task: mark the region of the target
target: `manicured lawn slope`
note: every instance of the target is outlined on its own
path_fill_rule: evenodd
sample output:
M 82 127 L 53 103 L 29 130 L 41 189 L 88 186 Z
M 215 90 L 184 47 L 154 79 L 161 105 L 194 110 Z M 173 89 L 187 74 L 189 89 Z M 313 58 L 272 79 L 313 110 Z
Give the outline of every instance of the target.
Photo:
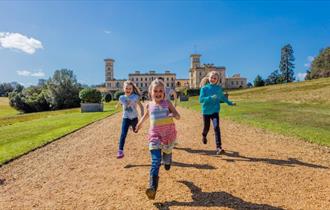
M 80 108 L 56 111 L 52 111 L 26 114 L 20 114 L 4 103 L 9 100 L 5 98 L 0 98 L 1 102 L 0 121 L 0 165 L 27 152 L 43 145 L 93 122 L 106 117 L 118 111 L 114 109 L 114 103 L 106 104 L 105 107 L 105 112 L 87 113 L 80 113 Z M 4 108 L 5 112 L 2 108 Z
M 229 99 L 238 103 L 237 107 L 230 107 L 226 104 L 221 104 L 221 112 L 220 116 L 229 119 L 263 128 L 278 133 L 299 138 L 308 141 L 323 145 L 330 146 L 330 78 L 302 82 L 248 89 L 229 92 Z M 200 105 L 198 102 L 198 97 L 192 97 L 189 102 L 182 102 L 180 105 L 200 111 Z

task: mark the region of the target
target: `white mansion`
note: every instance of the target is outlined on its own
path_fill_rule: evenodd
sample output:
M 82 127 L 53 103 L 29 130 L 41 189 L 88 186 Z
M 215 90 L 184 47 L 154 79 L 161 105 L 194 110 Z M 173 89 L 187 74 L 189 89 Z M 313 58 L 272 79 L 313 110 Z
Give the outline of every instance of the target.
M 148 90 L 150 83 L 155 79 L 159 77 L 164 78 L 165 84 L 168 87 L 174 88 L 178 87 L 183 86 L 190 88 L 199 88 L 199 85 L 202 78 L 206 76 L 208 72 L 213 71 L 219 72 L 220 76 L 220 82 L 223 88 L 229 89 L 240 88 L 245 88 L 247 85 L 247 79 L 240 77 L 239 73 L 231 77 L 226 78 L 225 74 L 226 68 L 223 66 L 215 66 L 212 64 L 201 64 L 200 59 L 201 55 L 197 54 L 191 54 L 191 65 L 189 71 L 189 79 L 177 79 L 176 74 L 169 71 L 165 71 L 164 73 L 157 73 L 153 69 L 145 73 L 141 73 L 140 71 L 136 71 L 128 75 L 129 80 L 133 81 L 143 92 Z M 105 81 L 106 89 L 111 92 L 114 92 L 123 88 L 123 84 L 125 80 L 118 80 L 114 78 L 114 60 L 109 58 L 104 60 L 105 62 Z

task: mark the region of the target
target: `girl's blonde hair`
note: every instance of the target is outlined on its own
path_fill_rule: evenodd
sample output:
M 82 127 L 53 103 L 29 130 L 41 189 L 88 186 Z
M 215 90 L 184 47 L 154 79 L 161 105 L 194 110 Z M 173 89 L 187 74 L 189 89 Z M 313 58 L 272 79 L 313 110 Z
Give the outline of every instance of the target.
M 159 86 L 163 89 L 164 95 L 165 97 L 165 86 L 164 82 L 160 79 L 156 79 L 152 81 L 150 85 L 148 90 L 149 98 L 152 99 L 151 95 L 152 91 L 154 88 L 155 87 Z
M 200 87 L 206 86 L 205 85 L 210 83 L 209 78 L 214 75 L 216 75 L 218 79 L 217 84 L 218 85 L 220 85 L 220 77 L 219 73 L 215 71 L 212 71 L 210 72 L 202 79 L 200 83 Z
M 133 89 L 133 93 L 139 96 L 141 96 L 141 93 L 139 89 L 135 84 L 133 81 L 129 80 L 128 80 L 126 81 L 125 81 L 123 85 L 123 89 L 125 90 L 125 88 L 127 85 L 131 85 Z

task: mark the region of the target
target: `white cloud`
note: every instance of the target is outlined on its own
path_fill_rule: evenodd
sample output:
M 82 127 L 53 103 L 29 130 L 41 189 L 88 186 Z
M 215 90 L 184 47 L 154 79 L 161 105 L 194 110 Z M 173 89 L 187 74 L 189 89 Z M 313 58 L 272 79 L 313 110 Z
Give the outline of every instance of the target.
M 301 81 L 305 80 L 305 78 L 307 74 L 308 73 L 299 73 L 297 74 L 297 78 L 300 82 Z
M 41 71 L 37 71 L 39 72 L 31 73 L 32 78 L 33 77 L 45 77 L 45 73 Z
M 307 58 L 309 62 L 311 62 L 315 59 L 314 56 L 308 56 L 308 58 Z
M 315 58 L 314 56 L 309 56 L 307 57 L 308 63 L 305 63 L 304 66 L 308 68 L 312 67 L 311 66 L 311 64 Z
M 33 77 L 44 77 L 46 76 L 44 72 L 41 71 L 33 72 L 26 70 L 20 70 L 22 71 L 17 71 L 17 73 L 19 76 L 23 76 L 30 77 L 28 76 Z
M 17 71 L 17 74 L 20 76 L 30 76 L 31 72 L 26 70 L 21 70 L 23 71 Z
M 108 30 L 105 30 L 104 33 L 109 34 L 112 32 Z
M 4 32 L 0 32 L 0 47 L 13 49 L 17 49 L 29 54 L 34 54 L 37 49 L 43 49 L 43 46 L 41 42 L 40 41 L 33 38 L 29 38 L 21 34 L 17 33 Z

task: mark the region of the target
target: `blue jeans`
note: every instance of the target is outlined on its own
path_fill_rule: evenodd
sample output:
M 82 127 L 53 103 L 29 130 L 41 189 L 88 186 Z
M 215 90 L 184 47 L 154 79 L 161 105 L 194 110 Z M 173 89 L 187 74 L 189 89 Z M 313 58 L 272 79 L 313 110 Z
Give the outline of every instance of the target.
M 159 170 L 161 163 L 162 155 L 163 157 L 164 164 L 171 164 L 172 158 L 172 153 L 170 154 L 162 153 L 161 149 L 152 149 L 154 150 L 150 150 L 152 163 L 151 166 L 150 172 L 150 176 L 158 176 L 159 172 Z
M 129 127 L 132 126 L 133 130 L 135 130 L 135 128 L 138 122 L 138 118 L 131 119 L 125 118 L 123 118 L 122 125 L 121 134 L 119 142 L 119 150 L 123 150 L 124 148 L 124 146 L 125 142 Z

